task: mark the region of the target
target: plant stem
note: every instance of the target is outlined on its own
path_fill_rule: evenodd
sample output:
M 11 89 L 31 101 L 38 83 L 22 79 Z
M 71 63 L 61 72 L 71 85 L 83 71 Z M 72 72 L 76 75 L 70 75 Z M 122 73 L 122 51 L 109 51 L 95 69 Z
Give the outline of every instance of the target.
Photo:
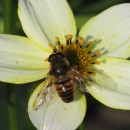
M 79 130 L 84 130 L 84 123 L 83 123 L 79 126 Z
M 16 107 L 15 108 L 16 104 L 15 106 L 16 101 L 15 88 L 16 87 L 11 86 L 13 85 L 7 84 L 7 95 L 8 99 L 7 97 L 8 103 L 8 114 L 9 126 L 10 130 L 18 130 L 18 122 L 17 118 Z
M 4 33 L 11 33 L 11 10 L 12 12 L 11 5 L 11 1 L 13 0 L 4 0 Z
M 9 105 L 8 106 L 8 116 L 9 120 L 10 130 L 18 130 L 17 125 L 17 120 L 16 109 Z
M 4 0 L 4 33 L 6 33 L 11 34 L 12 32 L 13 25 L 11 21 L 13 20 L 11 19 L 13 14 L 12 13 L 13 10 L 12 5 L 13 0 Z M 9 103 L 7 107 L 8 109 L 8 114 L 9 126 L 10 130 L 18 130 L 17 116 L 16 112 L 16 108 L 11 106 Z M 7 95 L 8 93 L 8 88 L 13 87 L 10 85 L 8 86 L 7 84 Z M 14 95 L 13 102 L 15 102 L 15 97 L 16 99 L 14 91 L 13 93 Z

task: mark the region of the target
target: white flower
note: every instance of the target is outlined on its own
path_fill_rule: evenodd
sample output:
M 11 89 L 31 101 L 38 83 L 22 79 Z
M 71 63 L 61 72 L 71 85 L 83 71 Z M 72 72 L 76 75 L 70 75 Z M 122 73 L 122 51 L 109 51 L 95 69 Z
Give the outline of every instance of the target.
M 69 48 L 72 53 L 72 46 L 74 49 L 78 62 L 67 56 L 68 50 L 61 49 L 62 52 L 66 54 L 67 60 L 73 64 L 79 65 L 78 71 L 86 74 L 87 78 L 93 81 L 96 85 L 100 87 L 102 92 L 100 94 L 98 93 L 91 92 L 91 88 L 87 88 L 94 97 L 101 102 L 109 107 L 128 110 L 130 109 L 130 63 L 127 59 L 130 55 L 130 4 L 123 4 L 112 7 L 93 18 L 84 25 L 81 29 L 78 36 L 78 45 L 83 46 L 79 49 L 76 44 L 76 36 L 77 34 L 75 22 L 72 12 L 66 0 L 19 0 L 19 5 L 18 12 L 21 23 L 24 30 L 28 38 L 19 36 L 0 34 L 0 80 L 6 82 L 19 84 L 24 83 L 32 82 L 40 79 L 44 79 L 49 71 L 49 63 L 45 61 L 53 51 L 49 44 L 50 42 L 56 47 L 56 37 L 58 36 L 62 44 L 59 47 Z M 69 103 L 64 103 L 58 95 L 56 94 L 49 103 L 40 107 L 37 111 L 32 108 L 33 104 L 36 97 L 42 85 L 41 83 L 30 97 L 28 108 L 28 112 L 31 120 L 37 129 L 42 130 L 73 130 L 77 128 L 80 124 L 85 116 L 86 108 L 86 100 L 84 94 L 79 93 L 79 90 L 75 89 L 75 98 L 73 102 Z M 72 43 L 73 42 L 70 46 L 66 45 L 66 41 L 69 36 Z M 84 55 L 86 50 L 89 57 Z M 72 34 L 73 38 L 70 37 Z

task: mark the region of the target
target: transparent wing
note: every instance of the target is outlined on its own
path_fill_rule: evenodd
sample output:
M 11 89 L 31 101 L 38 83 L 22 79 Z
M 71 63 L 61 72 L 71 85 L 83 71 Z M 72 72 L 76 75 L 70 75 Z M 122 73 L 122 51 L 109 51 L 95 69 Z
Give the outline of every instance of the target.
M 85 78 L 86 88 L 87 92 L 94 93 L 101 93 L 102 91 L 101 87 L 100 87 L 97 85 L 92 81 L 88 79 L 87 81 Z
M 40 90 L 37 95 L 35 101 L 34 99 L 33 108 L 34 110 L 38 110 L 39 109 L 41 105 L 43 105 L 47 103 L 51 100 L 54 95 L 56 91 L 54 86 L 50 81 L 50 75 L 48 75 L 45 79 Z
M 72 71 L 74 72 L 74 77 L 73 81 L 75 86 L 79 88 L 82 92 L 86 92 L 91 93 L 89 92 L 94 93 L 101 93 L 102 91 L 101 87 L 100 87 L 97 85 L 92 81 L 85 76 L 83 75 L 79 72 L 73 68 L 72 67 Z
M 74 86 L 76 87 L 83 92 L 87 92 L 87 89 L 86 89 L 84 81 L 79 77 L 77 76 L 76 75 L 73 79 Z

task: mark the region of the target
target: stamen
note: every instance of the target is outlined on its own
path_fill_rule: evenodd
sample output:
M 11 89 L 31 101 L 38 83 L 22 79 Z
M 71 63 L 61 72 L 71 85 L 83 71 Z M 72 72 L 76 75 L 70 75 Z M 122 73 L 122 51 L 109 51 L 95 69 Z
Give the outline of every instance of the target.
M 99 66 L 100 62 L 98 61 L 91 61 L 90 64 L 98 64 Z
M 54 53 L 58 51 L 57 50 L 55 47 L 54 52 Z
M 79 39 L 77 37 L 76 44 L 80 43 L 79 42 Z
M 98 65 L 101 63 L 98 61 L 94 62 Z
M 86 53 L 88 54 L 92 53 L 92 50 L 90 50 Z
M 63 51 L 64 48 L 63 45 L 60 45 L 60 47 Z
M 67 40 L 69 40 L 73 38 L 73 37 L 70 33 L 67 37 Z
M 92 74 L 94 77 L 96 75 L 96 71 L 95 70 L 93 71 L 88 71 L 88 74 Z
M 82 41 L 83 43 L 84 39 L 83 37 L 79 37 L 80 41 Z
M 100 55 L 100 52 L 95 52 L 95 54 L 91 48 L 90 50 L 90 47 L 93 43 L 94 42 L 90 40 L 88 41 L 86 46 L 84 46 L 85 42 L 83 37 L 78 37 L 76 41 L 74 42 L 76 43 L 72 43 L 72 39 L 73 37 L 72 35 L 68 35 L 66 38 L 66 45 L 62 43 L 61 45 L 60 38 L 58 37 L 56 37 L 56 41 L 57 41 L 59 46 L 57 47 L 55 46 L 51 43 L 49 44 L 52 48 L 54 51 L 54 52 L 59 51 L 63 53 L 66 57 L 70 65 L 76 69 L 84 75 L 90 74 L 94 76 L 96 75 L 96 71 L 91 68 L 91 66 L 95 65 L 95 64 L 99 65 L 100 63 L 101 62 L 97 61 L 95 57 Z M 48 60 L 46 59 L 45 59 L 46 61 Z
M 48 58 L 45 58 L 44 61 L 47 62 L 48 60 Z
M 57 52 L 57 50 L 56 46 L 55 46 L 51 43 L 47 44 L 51 47 L 54 52 Z
M 89 40 L 87 43 L 86 48 L 87 48 L 94 42 L 90 40 Z
M 100 54 L 100 52 L 96 52 L 96 56 L 99 56 Z
M 82 45 L 78 46 L 81 48 L 82 48 Z
M 87 72 L 83 72 L 81 73 L 85 76 L 87 76 L 88 73 Z
M 94 42 L 90 40 L 86 43 L 88 43 L 88 45 L 90 45 Z
M 89 56 L 87 60 L 90 61 L 92 60 L 92 56 Z
M 95 64 L 95 62 L 90 62 L 90 64 Z
M 70 35 L 68 35 L 66 39 L 67 41 L 67 45 L 71 44 L 73 42 L 71 41 L 73 37 L 70 33 Z
M 92 58 L 93 58 L 100 55 L 100 52 L 96 52 L 93 56 L 92 54 Z
M 60 42 L 60 38 L 58 37 L 56 37 L 56 39 L 59 45 L 62 44 Z

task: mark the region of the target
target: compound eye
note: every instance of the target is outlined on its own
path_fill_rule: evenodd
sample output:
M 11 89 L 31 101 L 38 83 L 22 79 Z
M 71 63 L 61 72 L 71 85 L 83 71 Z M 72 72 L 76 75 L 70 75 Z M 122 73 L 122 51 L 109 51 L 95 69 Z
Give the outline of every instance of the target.
M 58 53 L 52 54 L 50 55 L 48 59 L 48 62 L 56 61 L 65 57 L 63 53 L 59 52 L 56 52 Z
M 62 52 L 58 52 L 57 54 L 57 58 L 60 59 L 60 58 L 64 58 L 65 56 Z
M 56 60 L 56 54 L 51 54 L 48 59 L 48 62 L 51 62 Z

